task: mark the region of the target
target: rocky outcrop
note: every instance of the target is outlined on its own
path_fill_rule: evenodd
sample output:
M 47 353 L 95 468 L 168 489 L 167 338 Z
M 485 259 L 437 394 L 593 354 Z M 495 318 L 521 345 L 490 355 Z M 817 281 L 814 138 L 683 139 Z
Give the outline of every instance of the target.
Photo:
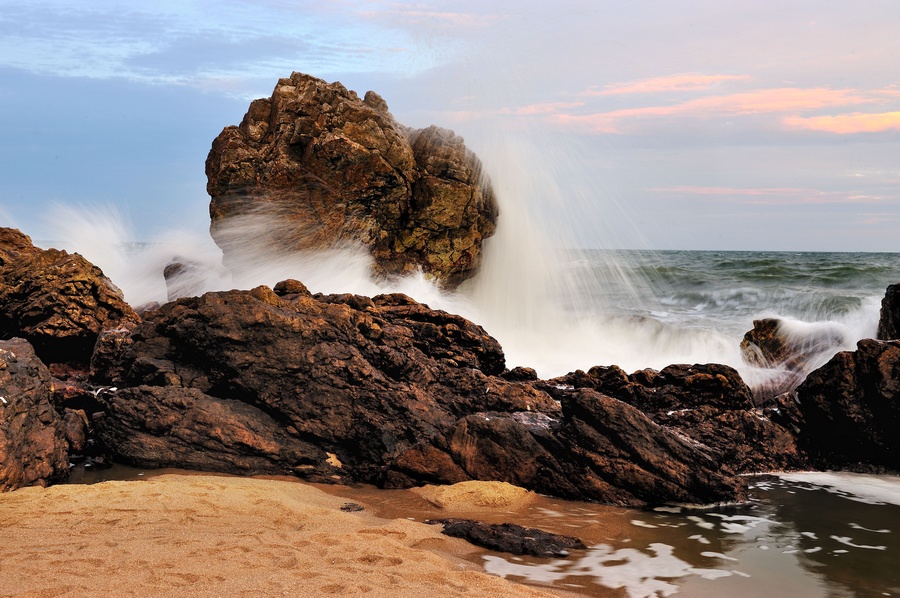
M 364 482 L 393 487 L 478 480 L 504 481 L 556 496 L 635 505 L 663 502 L 719 502 L 744 498 L 743 483 L 719 472 L 719 466 L 703 448 L 653 423 L 636 409 L 590 390 L 555 389 L 552 395 L 532 383 L 504 380 L 504 356 L 497 342 L 482 329 L 460 317 L 431 309 L 404 296 L 311 295 L 299 281 L 286 281 L 274 287 L 214 293 L 178 300 L 149 313 L 134 330 L 109 331 L 99 339 L 92 366 L 93 382 L 122 389 L 101 393 L 106 413 L 97 423 L 100 438 L 124 460 L 143 466 L 189 465 L 194 468 L 239 473 L 287 473 L 322 481 Z
M 888 286 L 881 305 L 880 317 L 877 332 L 877 340 L 889 340 L 900 339 L 900 283 Z
M 900 426 L 900 341 L 880 341 L 868 339 L 859 342 L 856 351 L 839 352 L 826 365 L 811 373 L 797 389 L 793 397 L 797 405 L 794 417 L 800 444 L 810 455 L 815 465 L 820 468 L 845 468 L 866 470 L 872 467 L 900 471 L 900 436 L 896 433 Z
M 414 131 L 396 123 L 382 98 L 370 91 L 363 100 L 339 83 L 330 83 L 296 72 L 288 78 L 279 80 L 270 98 L 254 100 L 240 125 L 227 127 L 214 141 L 206 163 L 213 237 L 228 257 L 239 254 L 248 241 L 279 250 L 318 249 L 349 243 L 367 246 L 373 257 L 376 276 L 402 275 L 419 269 L 451 288 L 472 275 L 479 265 L 482 241 L 493 234 L 498 211 L 490 186 L 485 180 L 480 161 L 453 132 L 435 127 Z M 265 227 L 241 228 L 254 217 L 268 217 Z
M 63 422 L 51 404 L 51 376 L 46 366 L 39 360 L 30 344 L 24 339 L 0 341 L 0 492 L 31 485 L 46 485 L 66 478 L 68 474 L 68 447 Z
M 822 365 L 837 351 L 849 343 L 846 331 L 838 324 L 790 322 L 775 318 L 767 318 L 753 321 L 753 329 L 746 333 L 740 345 L 743 361 L 749 365 L 770 370 L 772 374 L 754 387 L 754 394 L 764 401 L 795 388 L 801 383 L 809 372 Z
M 533 528 L 528 528 L 512 523 L 493 524 L 467 519 L 446 518 L 426 521 L 427 524 L 439 524 L 443 526 L 442 534 L 463 539 L 473 544 L 490 550 L 519 555 L 529 555 L 547 558 L 569 556 L 572 549 L 587 549 L 583 542 L 576 537 L 556 534 Z
M 116 327 L 127 322 L 136 322 L 139 318 L 124 300 L 120 291 L 105 277 L 101 271 L 79 255 L 53 249 L 45 250 L 35 247 L 27 236 L 14 229 L 2 228 L 0 232 L 0 338 L 22 337 L 28 340 L 45 363 L 68 362 L 87 365 L 96 339 L 102 330 Z
M 629 375 L 616 366 L 591 368 L 587 373 L 579 371 L 550 382 L 557 384 L 569 384 L 577 388 L 590 388 L 634 406 L 658 424 L 677 431 L 710 449 L 710 453 L 723 469 L 737 474 L 801 468 L 806 465 L 805 455 L 797 448 L 793 432 L 779 420 L 774 403 L 765 407 L 756 404 L 750 390 L 733 368 L 715 364 L 673 365 L 659 371 L 641 370 Z

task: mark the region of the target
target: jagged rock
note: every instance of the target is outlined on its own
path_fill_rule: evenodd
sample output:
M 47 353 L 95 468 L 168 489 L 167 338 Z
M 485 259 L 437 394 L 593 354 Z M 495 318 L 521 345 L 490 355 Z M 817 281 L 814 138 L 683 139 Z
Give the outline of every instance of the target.
M 753 388 L 754 394 L 765 400 L 796 388 L 810 371 L 822 365 L 840 348 L 849 342 L 846 330 L 837 324 L 788 322 L 774 317 L 753 321 L 753 329 L 746 333 L 740 345 L 743 361 L 749 365 L 773 370 L 773 375 L 766 378 Z
M 884 341 L 865 339 L 858 342 L 857 350 L 837 353 L 826 365 L 811 373 L 795 392 L 801 418 L 796 424 L 799 429 L 799 441 L 818 467 L 864 469 L 872 467 L 900 471 L 900 435 L 896 434 L 900 426 L 900 340 Z
M 287 432 L 284 426 L 260 408 L 238 401 L 211 397 L 194 388 L 140 385 L 136 387 L 105 391 L 107 410 L 97 421 L 98 435 L 105 446 L 114 447 L 117 457 L 140 466 L 185 468 L 203 471 L 222 471 L 243 475 L 300 473 L 310 480 L 324 481 L 333 468 L 326 463 L 327 455 L 320 449 Z
M 65 479 L 68 474 L 67 444 L 63 423 L 50 402 L 51 390 L 51 376 L 46 366 L 39 360 L 30 344 L 25 339 L 14 339 L 0 342 L 0 491 L 6 491 L 29 485 L 45 485 Z
M 385 276 L 404 274 L 420 269 L 451 288 L 472 275 L 479 265 L 482 241 L 494 233 L 498 210 L 490 187 L 482 173 L 481 163 L 454 132 L 434 127 L 415 131 L 396 123 L 381 96 L 369 91 L 363 100 L 339 83 L 330 83 L 297 72 L 279 81 L 270 98 L 254 100 L 240 125 L 227 127 L 214 141 L 206 163 L 212 235 L 227 257 L 237 255 L 248 240 L 281 250 L 314 249 L 359 242 L 371 250 L 376 275 Z M 245 221 L 261 215 L 271 217 L 266 226 L 243 231 L 234 227 L 240 215 Z
M 887 286 L 885 297 L 882 301 L 880 316 L 877 332 L 877 340 L 887 340 L 900 339 L 900 283 Z
M 32 344 L 37 355 L 46 363 L 63 362 L 88 363 L 98 335 L 102 330 L 115 327 L 125 322 L 135 322 L 140 318 L 124 300 L 120 291 L 105 277 L 101 271 L 79 255 L 53 249 L 45 250 L 33 246 L 29 237 L 14 229 L 0 228 L 0 336 L 8 338 L 15 336 L 25 338 Z
M 442 533 L 449 536 L 463 539 L 475 545 L 491 550 L 519 555 L 529 555 L 548 558 L 553 557 L 567 557 L 572 549 L 587 549 L 583 542 L 575 537 L 552 533 L 511 523 L 493 524 L 467 519 L 448 518 L 424 521 L 425 523 L 443 525 Z
M 148 314 L 132 331 L 108 331 L 98 342 L 92 366 L 92 382 L 122 389 L 99 394 L 106 403 L 105 415 L 96 422 L 101 437 L 122 459 L 143 466 L 180 465 L 238 473 L 281 472 L 324 481 L 366 482 L 395 488 L 432 482 L 449 483 L 475 479 L 504 481 L 557 496 L 639 505 L 655 502 L 719 502 L 744 498 L 744 483 L 719 472 L 718 464 L 690 442 L 657 425 L 629 405 L 588 391 L 552 396 L 529 383 L 507 381 L 499 376 L 506 369 L 501 348 L 484 330 L 461 317 L 433 310 L 404 296 L 311 295 L 298 281 L 285 281 L 271 288 L 223 292 L 178 300 Z M 245 467 L 238 459 L 243 454 L 255 458 Z M 245 429 L 254 431 L 249 442 Z
M 728 471 L 743 473 L 800 468 L 806 465 L 805 455 L 798 450 L 793 433 L 779 421 L 773 421 L 769 407 L 774 405 L 757 406 L 750 390 L 733 367 L 715 364 L 671 365 L 658 372 L 654 370 L 641 370 L 629 375 L 616 366 L 590 368 L 588 372 L 578 371 L 550 382 L 557 384 L 567 384 L 577 388 L 590 388 L 635 406 L 659 424 L 673 429 L 710 448 L 721 466 Z

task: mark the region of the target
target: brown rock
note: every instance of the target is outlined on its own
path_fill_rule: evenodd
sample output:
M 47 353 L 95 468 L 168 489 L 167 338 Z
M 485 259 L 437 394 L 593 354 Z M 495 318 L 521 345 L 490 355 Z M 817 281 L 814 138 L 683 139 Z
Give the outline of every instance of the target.
M 28 237 L 13 229 L 3 228 L 0 232 L 0 336 L 8 337 L 19 336 L 28 340 L 42 360 L 48 363 L 63 362 L 88 363 L 98 335 L 102 330 L 116 327 L 125 322 L 136 322 L 139 317 L 124 300 L 120 291 L 96 268 L 79 255 L 53 249 L 45 250 L 34 247 Z
M 482 240 L 493 234 L 498 211 L 489 185 L 484 179 L 480 161 L 453 132 L 435 127 L 414 131 L 395 122 L 382 98 L 370 91 L 362 101 L 339 83 L 329 83 L 298 72 L 278 81 L 271 98 L 254 100 L 240 125 L 227 127 L 214 141 L 206 165 L 213 236 L 227 257 L 238 255 L 248 239 L 279 250 L 316 249 L 350 243 L 366 245 L 375 259 L 375 274 L 388 277 L 421 269 L 450 288 L 472 275 L 479 265 Z M 267 226 L 242 233 L 236 222 L 261 215 L 267 217 Z
M 671 365 L 660 371 L 642 370 L 629 375 L 616 366 L 591 368 L 587 373 L 578 371 L 551 382 L 573 385 L 577 388 L 591 388 L 635 406 L 650 417 L 656 423 L 673 429 L 710 449 L 723 469 L 737 473 L 747 473 L 800 468 L 806 465 L 805 456 L 798 450 L 793 432 L 769 409 L 757 405 L 750 390 L 734 368 L 716 364 Z
M 742 357 L 747 364 L 758 367 L 778 370 L 778 372 L 754 389 L 754 394 L 764 401 L 797 387 L 808 373 L 825 362 L 843 345 L 848 342 L 845 332 L 837 326 L 826 324 L 809 324 L 797 323 L 792 326 L 776 317 L 753 321 L 754 328 L 746 333 L 740 345 Z
M 887 286 L 885 297 L 882 300 L 879 323 L 877 333 L 877 340 L 887 340 L 900 339 L 900 283 Z
M 812 372 L 794 393 L 803 419 L 798 423 L 800 444 L 810 454 L 815 464 L 822 468 L 845 468 L 860 469 L 879 468 L 900 471 L 900 436 L 896 433 L 900 426 L 900 341 L 880 341 L 868 339 L 859 341 L 856 351 L 838 353 L 824 366 Z
M 529 555 L 547 558 L 569 556 L 572 549 L 587 549 L 583 542 L 575 537 L 556 534 L 533 528 L 528 528 L 511 523 L 493 524 L 467 519 L 446 518 L 448 519 L 427 520 L 425 523 L 443 525 L 443 534 L 453 537 L 464 539 L 471 543 L 489 550 L 510 553 L 516 555 Z
M 654 424 L 634 408 L 596 393 L 551 396 L 531 383 L 511 382 L 498 376 L 505 370 L 502 349 L 483 329 L 457 316 L 433 310 L 404 296 L 309 295 L 298 282 L 276 284 L 281 296 L 266 287 L 181 299 L 152 312 L 130 333 L 107 332 L 98 343 L 91 369 L 94 381 L 124 389 L 99 395 L 106 403 L 105 415 L 96 422 L 101 437 L 123 459 L 142 466 L 176 465 L 241 473 L 277 471 L 319 480 L 372 483 L 395 487 L 473 480 L 499 480 L 557 496 L 639 505 L 651 502 L 717 502 L 743 498 L 743 483 L 719 472 L 719 466 L 690 442 Z
M 0 491 L 13 490 L 20 487 L 34 485 L 44 486 L 65 479 L 68 474 L 67 444 L 63 424 L 50 402 L 51 388 L 51 377 L 45 365 L 38 359 L 29 343 L 21 338 L 0 342 Z

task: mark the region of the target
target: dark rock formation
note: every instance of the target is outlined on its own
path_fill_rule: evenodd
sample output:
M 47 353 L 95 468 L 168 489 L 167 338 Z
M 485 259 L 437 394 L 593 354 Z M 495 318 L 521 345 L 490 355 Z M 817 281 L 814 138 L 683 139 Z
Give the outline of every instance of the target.
M 879 323 L 877 331 L 877 340 L 889 340 L 900 339 L 900 283 L 887 286 L 885 297 L 882 300 Z
M 68 474 L 67 443 L 63 424 L 50 402 L 51 390 L 51 376 L 46 366 L 39 360 L 30 344 L 25 339 L 0 341 L 0 492 L 31 485 L 46 485 L 66 478 Z
M 453 537 L 463 539 L 475 545 L 491 550 L 519 555 L 529 555 L 548 558 L 569 556 L 569 551 L 575 549 L 586 549 L 584 543 L 576 537 L 556 534 L 533 528 L 528 528 L 511 523 L 493 524 L 467 519 L 447 519 L 429 520 L 424 523 L 443 525 L 443 534 Z
M 800 444 L 810 455 L 815 465 L 821 468 L 846 468 L 864 470 L 872 467 L 900 471 L 900 436 L 897 432 L 900 427 L 900 341 L 880 341 L 868 339 L 859 342 L 856 351 L 837 353 L 826 365 L 811 373 L 795 392 L 798 414 L 794 415 Z
M 590 388 L 635 406 L 650 417 L 656 423 L 673 429 L 710 449 L 711 453 L 724 470 L 736 473 L 744 473 L 801 468 L 806 465 L 805 457 L 797 448 L 793 433 L 779 421 L 773 421 L 771 409 L 762 409 L 755 404 L 750 390 L 733 368 L 715 364 L 697 365 L 672 365 L 658 372 L 654 370 L 641 370 L 629 375 L 616 366 L 591 368 L 587 373 L 579 371 L 550 382 L 557 384 L 569 384 L 577 388 Z
M 0 338 L 22 337 L 28 340 L 45 363 L 61 362 L 88 363 L 97 337 L 102 330 L 118 326 L 125 322 L 134 322 L 140 319 L 124 300 L 120 291 L 105 277 L 101 271 L 79 255 L 53 249 L 43 250 L 33 246 L 29 237 L 14 229 L 0 228 Z
M 482 240 L 493 234 L 498 211 L 489 184 L 483 179 L 481 163 L 453 132 L 435 127 L 414 131 L 396 123 L 382 98 L 370 91 L 363 100 L 337 82 L 332 84 L 295 72 L 288 78 L 279 80 L 270 98 L 254 100 L 240 125 L 225 128 L 213 143 L 206 165 L 213 236 L 227 256 L 239 253 L 242 243 L 261 241 L 272 248 L 285 250 L 316 249 L 349 243 L 366 245 L 374 255 L 376 275 L 391 276 L 421 269 L 451 288 L 472 275 L 479 264 Z M 263 232 L 258 227 L 247 233 L 235 228 L 236 216 L 271 216 Z
M 479 327 L 458 316 L 435 311 L 404 296 L 311 295 L 300 282 L 287 280 L 271 288 L 223 292 L 178 300 L 148 314 L 133 331 L 111 331 L 100 337 L 92 364 L 92 381 L 122 389 L 100 393 L 107 409 L 97 422 L 100 438 L 124 460 L 143 466 L 176 465 L 239 473 L 287 473 L 323 481 L 365 482 L 395 487 L 476 479 L 507 481 L 557 496 L 638 505 L 654 502 L 721 502 L 744 498 L 743 483 L 720 473 L 718 464 L 693 443 L 655 424 L 637 410 L 597 392 L 556 390 L 553 396 L 529 383 L 503 380 L 504 356 L 497 342 Z
M 746 333 L 740 345 L 743 360 L 750 365 L 773 370 L 773 375 L 753 389 L 756 396 L 763 400 L 767 400 L 797 387 L 810 371 L 824 364 L 835 352 L 848 343 L 846 331 L 838 325 L 823 323 L 810 324 L 797 322 L 790 324 L 775 317 L 753 321 L 753 329 Z
M 742 500 L 744 496 L 742 488 L 720 472 L 720 466 L 707 448 L 653 422 L 638 410 L 622 402 L 589 390 L 572 391 L 557 389 L 554 394 L 561 400 L 562 413 L 558 418 L 539 413 L 476 413 L 460 419 L 441 437 L 414 445 L 390 464 L 389 485 L 404 486 L 419 483 L 449 484 L 472 479 L 503 481 L 542 493 L 574 500 L 593 500 L 610 504 L 633 505 L 668 503 L 710 503 Z

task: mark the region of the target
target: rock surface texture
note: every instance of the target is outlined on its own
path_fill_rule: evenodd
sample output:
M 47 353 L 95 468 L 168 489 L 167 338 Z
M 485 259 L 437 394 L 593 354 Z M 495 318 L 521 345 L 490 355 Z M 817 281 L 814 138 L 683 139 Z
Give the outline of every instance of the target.
M 51 403 L 51 377 L 48 369 L 38 358 L 30 344 L 23 339 L 0 341 L 0 492 L 31 485 L 46 485 L 66 478 L 68 474 L 68 447 L 64 424 Z
M 147 313 L 134 331 L 110 331 L 99 339 L 92 366 L 92 381 L 121 389 L 102 393 L 106 414 L 96 422 L 100 438 L 124 460 L 147 467 L 180 466 L 238 473 L 290 473 L 312 480 L 374 483 L 389 488 L 480 479 L 503 481 L 557 496 L 633 505 L 666 502 L 718 502 L 743 498 L 744 483 L 720 472 L 718 464 L 699 446 L 656 424 L 633 407 L 590 390 L 557 389 L 551 394 L 530 383 L 503 380 L 504 356 L 497 342 L 479 327 L 458 316 L 435 311 L 404 296 L 311 295 L 300 282 L 286 280 L 275 287 L 214 293 L 179 300 Z
M 98 268 L 79 255 L 53 249 L 45 250 L 35 247 L 29 237 L 14 229 L 0 228 L 0 338 L 22 337 L 28 340 L 45 363 L 64 362 L 87 364 L 99 333 L 104 329 L 116 327 L 127 322 L 135 322 L 140 318 L 125 301 L 121 293 Z
M 288 78 L 279 80 L 270 98 L 254 100 L 240 125 L 225 128 L 214 141 L 206 163 L 212 234 L 229 259 L 240 252 L 246 241 L 261 241 L 267 248 L 286 250 L 319 249 L 349 244 L 363 244 L 372 253 L 376 276 L 404 275 L 419 269 L 451 288 L 472 275 L 479 264 L 482 240 L 493 234 L 498 212 L 490 186 L 483 177 L 481 162 L 452 131 L 433 127 L 414 131 L 395 122 L 383 98 L 370 90 L 363 100 L 340 85 L 295 72 Z M 249 225 L 253 218 L 265 218 L 264 232 Z
M 880 341 L 868 339 L 859 341 L 857 351 L 839 352 L 826 365 L 811 373 L 795 392 L 799 417 L 797 423 L 800 444 L 810 455 L 814 465 L 820 468 L 845 468 L 864 470 L 872 468 L 900 471 L 900 436 L 897 432 L 900 427 L 900 341 Z
M 706 446 L 717 463 L 725 470 L 736 474 L 802 468 L 807 464 L 805 456 L 798 450 L 793 432 L 779 421 L 772 405 L 764 407 L 755 403 L 750 390 L 732 367 L 714 364 L 671 365 L 660 371 L 641 370 L 629 375 L 616 366 L 591 368 L 587 373 L 579 371 L 553 381 L 558 384 L 570 384 L 578 388 L 590 388 L 634 406 L 658 424 L 674 430 Z
M 743 361 L 749 365 L 770 370 L 771 375 L 754 386 L 753 392 L 763 403 L 778 395 L 795 389 L 811 371 L 823 365 L 841 348 L 846 348 L 849 343 L 846 331 L 838 324 L 788 322 L 774 317 L 753 321 L 753 329 L 745 334 L 740 345 Z
M 443 526 L 442 534 L 463 539 L 478 546 L 491 550 L 519 555 L 531 555 L 546 558 L 569 556 L 570 550 L 587 548 L 579 538 L 557 534 L 509 523 L 493 524 L 467 519 L 448 518 L 425 521 L 429 524 L 439 524 Z
M 887 286 L 885 297 L 883 297 L 880 316 L 877 334 L 877 339 L 882 340 L 889 340 L 900 339 L 900 283 Z

